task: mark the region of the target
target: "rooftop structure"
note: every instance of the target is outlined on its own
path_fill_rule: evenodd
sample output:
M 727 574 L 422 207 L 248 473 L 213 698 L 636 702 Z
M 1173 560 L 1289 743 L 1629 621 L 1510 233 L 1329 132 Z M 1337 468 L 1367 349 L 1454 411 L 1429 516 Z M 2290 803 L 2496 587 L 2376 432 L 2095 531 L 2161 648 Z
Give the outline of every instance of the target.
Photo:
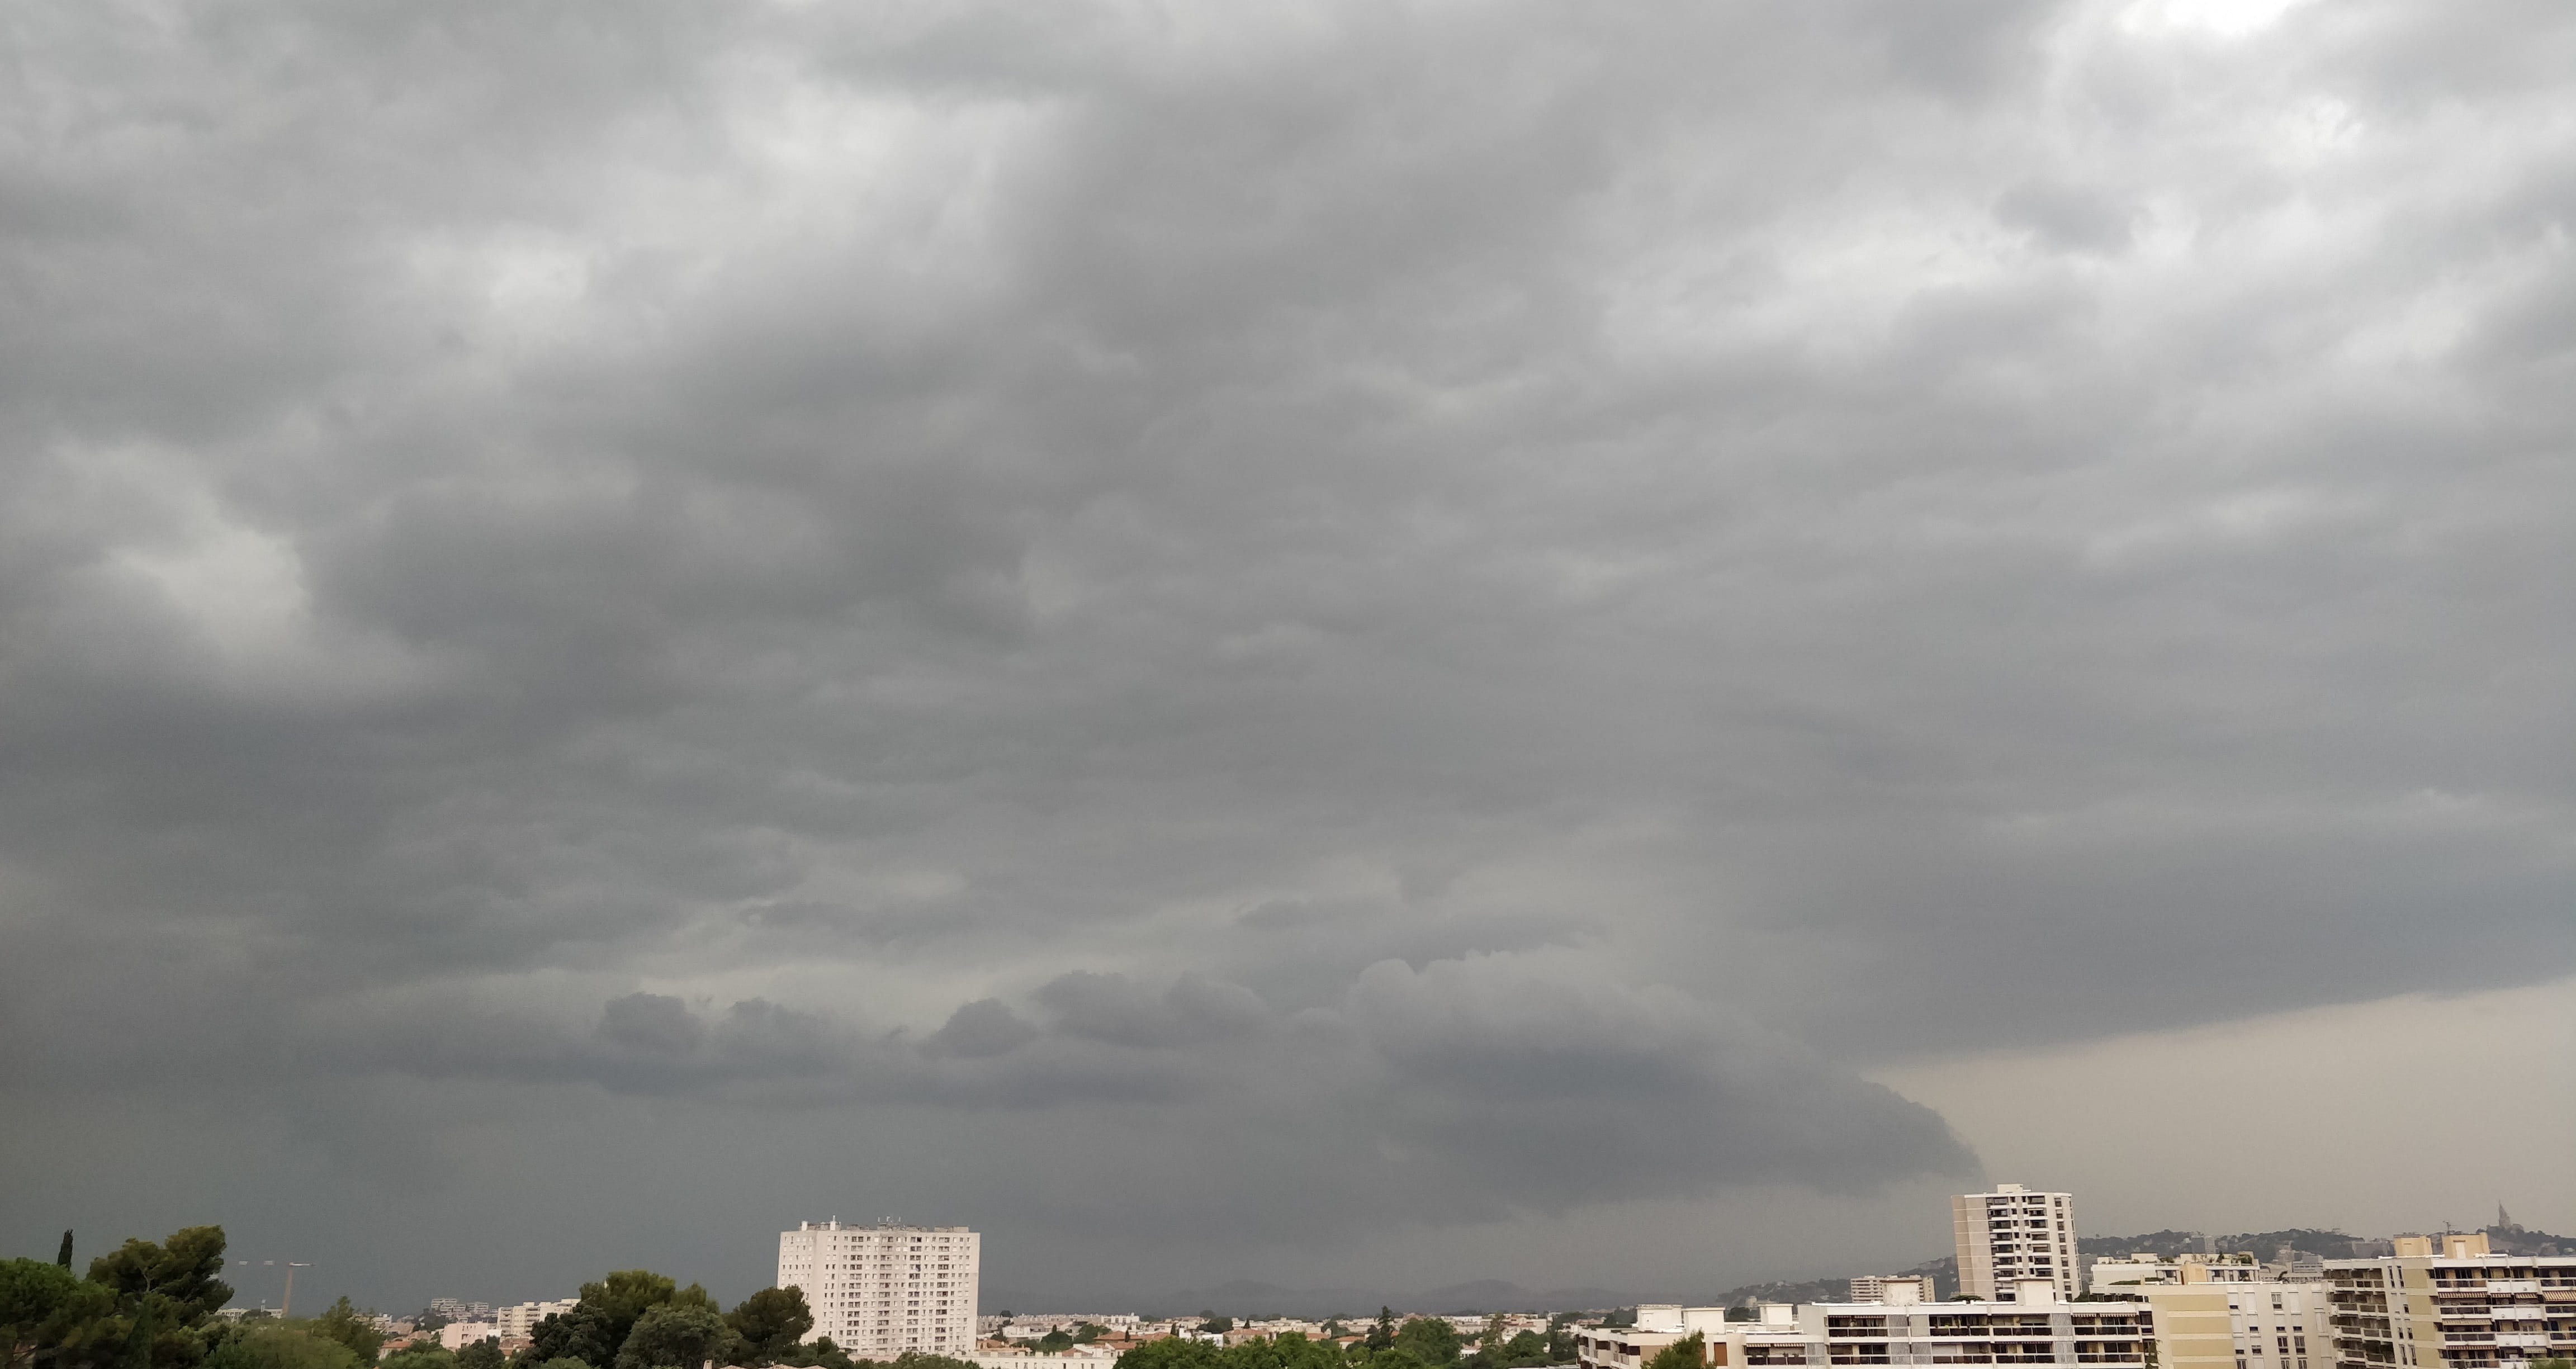
M 1865 1275 L 1854 1277 L 1850 1282 L 1849 1300 L 1854 1303 L 1875 1303 L 1904 1305 L 1933 1300 L 1933 1282 L 1929 1277 L 1916 1275 L 1891 1276 Z

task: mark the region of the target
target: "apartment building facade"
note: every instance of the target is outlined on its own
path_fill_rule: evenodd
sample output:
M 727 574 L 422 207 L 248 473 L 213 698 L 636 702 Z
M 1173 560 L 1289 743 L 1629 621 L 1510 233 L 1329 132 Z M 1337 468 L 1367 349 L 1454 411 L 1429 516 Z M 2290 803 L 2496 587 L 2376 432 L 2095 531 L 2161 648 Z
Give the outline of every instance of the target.
M 2018 1184 L 2004 1183 L 1989 1192 L 1954 1196 L 1953 1202 L 1955 1246 L 1961 1296 L 1984 1300 L 2009 1300 L 2020 1282 L 2035 1279 L 2048 1280 L 2060 1300 L 2072 1300 L 2082 1292 L 2070 1193 L 2031 1191 Z
M 535 1327 L 548 1316 L 569 1314 L 578 1304 L 577 1298 L 551 1301 L 533 1301 L 500 1307 L 492 1315 L 500 1337 L 505 1340 L 530 1337 Z
M 847 1225 L 835 1220 L 805 1223 L 781 1234 L 776 1285 L 800 1289 L 816 1321 L 811 1336 L 826 1337 L 855 1358 L 891 1358 L 907 1350 L 962 1355 L 975 1349 L 981 1235 L 964 1227 L 872 1226 Z
M 2417 1369 L 2520 1369 L 2539 1359 L 2576 1357 L 2576 1256 L 2512 1256 L 2492 1253 L 2483 1233 L 2434 1237 L 2400 1237 L 2391 1256 L 2323 1262 L 2332 1301 L 2336 1369 Z
M 1640 1307 L 1638 1328 L 1588 1330 L 1577 1334 L 1577 1355 L 1585 1369 L 1639 1369 L 1662 1349 L 1696 1332 L 1704 1338 L 1703 1363 L 1714 1369 L 1748 1366 L 2053 1365 L 2145 1369 L 2156 1332 L 2153 1309 L 2138 1302 L 2077 1302 L 2057 1299 L 2052 1280 L 2030 1278 L 2016 1287 L 2011 1301 L 1765 1305 L 1755 1322 L 1725 1322 L 1720 1308 L 1675 1308 L 1678 1318 L 1649 1317 L 1663 1310 Z
M 2100 1294 L 2144 1301 L 2151 1310 L 2160 1369 L 2336 1369 L 2332 1303 L 2328 1286 L 2321 1283 L 2247 1282 L 2188 1277 L 2204 1271 L 2186 1263 L 2179 1281 L 2130 1287 L 2095 1285 Z

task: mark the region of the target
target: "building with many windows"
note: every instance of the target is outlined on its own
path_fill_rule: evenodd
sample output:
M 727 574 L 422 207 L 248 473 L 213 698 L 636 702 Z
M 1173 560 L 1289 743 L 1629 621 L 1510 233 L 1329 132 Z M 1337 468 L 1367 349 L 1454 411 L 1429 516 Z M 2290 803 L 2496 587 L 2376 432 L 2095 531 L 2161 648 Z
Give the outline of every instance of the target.
M 1583 1369 L 1639 1369 L 1662 1349 L 1695 1333 L 1703 1337 L 1703 1363 L 1713 1369 L 1738 1369 L 1742 1366 L 1865 1366 L 1999 1364 L 2096 1366 L 2100 1369 L 2145 1369 L 2156 1332 L 2154 1312 L 2145 1304 L 2125 1301 L 2079 1302 L 2057 1299 L 2051 1279 L 2029 1279 L 2012 1288 L 2013 1301 L 1884 1303 L 1765 1304 L 1752 1322 L 1725 1322 L 1724 1309 L 1640 1307 L 1635 1328 L 1584 1330 L 1575 1339 Z
M 2491 1253 L 2485 1234 L 2398 1237 L 2393 1256 L 2323 1262 L 2332 1304 L 2336 1369 L 2437 1366 L 2447 1369 L 2517 1369 L 2539 1359 L 2576 1357 L 2576 1256 L 2516 1256 Z
M 578 1304 L 576 1298 L 551 1301 L 532 1301 L 498 1308 L 493 1315 L 499 1336 L 505 1340 L 530 1336 L 537 1325 L 549 1316 L 568 1315 Z
M 2128 1287 L 2096 1285 L 2097 1294 L 2142 1300 L 2152 1309 L 2160 1369 L 2335 1369 L 2331 1297 L 2326 1284 L 2228 1280 L 2209 1277 L 2213 1267 L 2185 1262 L 2176 1281 Z
M 963 1356 L 975 1348 L 980 1235 L 963 1227 L 855 1226 L 833 1221 L 807 1222 L 781 1234 L 776 1286 L 800 1289 L 815 1319 L 812 1336 L 827 1337 L 853 1357 L 889 1359 L 907 1350 Z
M 2003 1183 L 1990 1192 L 1954 1196 L 1954 1231 L 1960 1295 L 1977 1299 L 2008 1300 L 2021 1280 L 2040 1279 L 2051 1282 L 2059 1299 L 2072 1299 L 2082 1293 L 2070 1193 L 2030 1191 L 2018 1184 Z

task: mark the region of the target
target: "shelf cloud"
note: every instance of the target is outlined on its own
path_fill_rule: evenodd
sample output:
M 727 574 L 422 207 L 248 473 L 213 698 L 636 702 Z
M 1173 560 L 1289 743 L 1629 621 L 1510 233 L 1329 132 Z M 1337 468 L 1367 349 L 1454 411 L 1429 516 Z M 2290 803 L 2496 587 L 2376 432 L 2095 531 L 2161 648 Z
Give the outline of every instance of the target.
M 16 6 L 0 157 L 0 1020 L 8 1110 L 66 1119 L 0 1155 L 55 1182 L 0 1198 L 0 1230 L 58 1231 L 82 1202 L 134 1219 L 288 1185 L 284 1145 L 353 1212 L 482 1191 L 527 1269 L 607 1256 L 577 1218 L 613 1180 L 721 1155 L 744 1176 L 749 1234 L 634 1237 L 668 1261 L 751 1259 L 776 1220 L 868 1205 L 1022 1231 L 1024 1250 L 1115 1231 L 1167 1252 L 1161 1287 L 1222 1281 L 1206 1252 L 1311 1252 L 1476 1223 L 1612 1221 L 1616 1204 L 1780 1187 L 1849 1196 L 1979 1172 L 1944 1117 L 1863 1078 L 1875 1066 L 2576 973 L 2570 773 L 2576 401 L 2576 20 L 2545 6 L 2286 5 L 2215 22 L 2182 4 L 1563 8 L 1528 4 L 419 7 L 250 1 Z M 84 1146 L 142 1107 L 206 1138 L 148 1203 Z M 418 1218 L 419 1240 L 349 1274 L 391 1290 L 465 1261 L 483 1237 Z M 1609 1277 L 1575 1262 L 1511 1277 L 1587 1287 Z M 312 1215 L 276 1217 L 283 1241 L 337 1239 Z

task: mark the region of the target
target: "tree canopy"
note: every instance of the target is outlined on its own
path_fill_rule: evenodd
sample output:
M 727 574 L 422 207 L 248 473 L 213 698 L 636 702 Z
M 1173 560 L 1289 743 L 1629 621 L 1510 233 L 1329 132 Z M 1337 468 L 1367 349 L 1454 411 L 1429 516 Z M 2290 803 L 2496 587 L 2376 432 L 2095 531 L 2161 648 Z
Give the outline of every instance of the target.
M 27 1259 L 0 1263 L 0 1328 L 5 1328 L 7 1363 L 40 1362 L 48 1369 L 197 1369 L 232 1329 L 208 1325 L 211 1314 L 231 1297 L 233 1290 L 218 1277 L 224 1265 L 225 1235 L 219 1226 L 184 1228 L 158 1243 L 132 1238 L 116 1251 L 92 1261 L 86 1278 L 73 1280 L 67 1267 L 68 1241 L 53 1265 Z
M 1706 1343 L 1703 1333 L 1694 1332 L 1682 1339 L 1664 1347 L 1646 1362 L 1645 1369 L 1702 1369 L 1706 1362 Z
M 65 1267 L 30 1259 L 13 1259 L 0 1264 L 0 1339 L 0 1350 L 11 1369 L 32 1354 L 41 1330 L 73 1295 L 79 1283 Z M 21 1344 L 28 1346 L 26 1356 L 21 1356 Z
M 773 1358 L 795 1346 L 812 1328 L 815 1320 L 800 1289 L 770 1287 L 751 1294 L 725 1316 L 725 1320 L 751 1356 Z
M 1329 1340 L 1313 1340 L 1295 1331 L 1272 1337 L 1253 1337 L 1224 1348 L 1205 1341 L 1179 1337 L 1149 1341 L 1121 1353 L 1114 1369 L 1344 1369 L 1351 1364 L 1365 1364 L 1371 1369 L 1430 1369 L 1415 1352 L 1393 1345 L 1375 1352 L 1357 1346 L 1347 1358 L 1341 1347 Z
M 207 1369 L 363 1369 L 362 1362 L 348 1346 L 310 1330 L 290 1325 L 263 1324 L 225 1338 L 208 1358 Z
M 727 1359 L 736 1338 L 723 1317 L 703 1302 L 671 1301 L 647 1308 L 639 1316 L 617 1355 L 614 1369 L 695 1369 L 711 1359 Z
M 362 1364 L 375 1364 L 379 1358 L 385 1338 L 370 1316 L 354 1307 L 349 1298 L 343 1295 L 307 1326 L 311 1332 L 342 1345 L 350 1350 Z
M 1533 1369 L 1562 1362 L 1550 1337 L 1531 1330 L 1523 1330 L 1503 1339 L 1490 1330 L 1476 1351 L 1462 1362 L 1472 1369 Z M 1567 1336 L 1566 1357 L 1571 1358 L 1571 1337 Z
M 378 1369 L 455 1369 L 456 1357 L 433 1341 L 417 1343 L 386 1356 L 379 1362 Z
M 1396 1333 L 1393 1342 L 1394 1348 L 1408 1352 L 1425 1365 L 1438 1367 L 1457 1364 L 1461 1354 L 1462 1341 L 1454 1326 L 1444 1318 L 1409 1318 Z
M 184 1228 L 158 1244 L 130 1237 L 119 1250 L 92 1261 L 88 1281 L 107 1285 L 122 1299 L 165 1299 L 168 1309 L 194 1325 L 227 1303 L 235 1291 L 218 1277 L 223 1269 L 226 1237 L 219 1225 Z
M 645 1270 L 623 1270 L 584 1285 L 571 1312 L 549 1316 L 532 1329 L 529 1346 L 510 1362 L 520 1369 L 698 1369 L 705 1360 L 752 1366 L 784 1365 L 796 1369 L 855 1369 L 853 1360 L 825 1337 L 805 1343 L 815 1319 L 800 1289 L 770 1287 L 758 1290 L 724 1313 L 700 1285 L 680 1286 L 671 1278 Z

